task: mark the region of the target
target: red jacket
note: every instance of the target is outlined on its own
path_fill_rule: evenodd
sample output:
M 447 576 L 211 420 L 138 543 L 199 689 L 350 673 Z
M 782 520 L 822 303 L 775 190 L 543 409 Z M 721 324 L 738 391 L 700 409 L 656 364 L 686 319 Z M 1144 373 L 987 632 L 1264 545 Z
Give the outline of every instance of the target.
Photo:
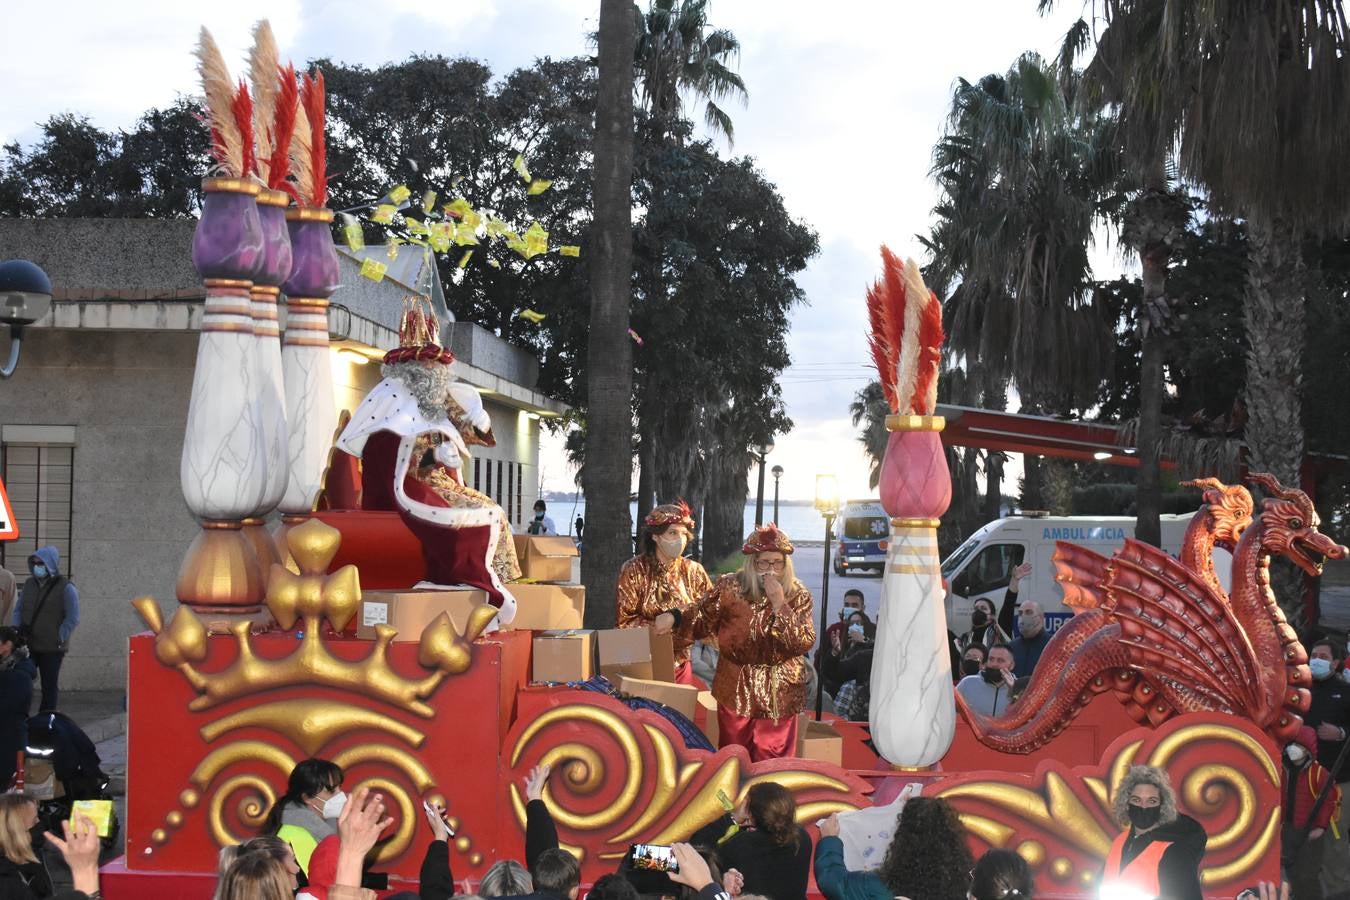
M 1316 732 L 1309 726 L 1304 726 L 1293 740 L 1308 750 L 1312 761 L 1300 769 L 1292 770 L 1287 764 L 1283 767 L 1282 802 L 1288 803 L 1291 777 L 1295 780 L 1292 807 L 1285 810 L 1285 820 L 1298 829 L 1305 827 L 1314 805 L 1328 778 L 1328 771 L 1316 761 L 1317 743 Z M 1309 829 L 1328 828 L 1334 817 L 1338 819 L 1338 810 L 1341 800 L 1341 789 L 1334 785 L 1313 821 Z

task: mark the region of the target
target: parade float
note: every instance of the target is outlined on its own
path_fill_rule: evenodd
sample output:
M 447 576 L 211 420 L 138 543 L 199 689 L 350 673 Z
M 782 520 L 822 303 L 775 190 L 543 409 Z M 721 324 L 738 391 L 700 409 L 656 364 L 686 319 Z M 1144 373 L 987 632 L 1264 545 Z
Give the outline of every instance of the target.
M 563 845 L 580 859 L 584 883 L 615 869 L 631 844 L 679 841 L 715 820 L 756 782 L 773 779 L 796 793 L 799 820 L 808 827 L 829 813 L 891 804 L 912 781 L 957 806 L 976 852 L 1003 846 L 1027 859 L 1042 897 L 1091 897 L 1116 826 L 1110 817 L 1112 788 L 1132 763 L 1168 770 L 1182 807 L 1211 837 L 1202 872 L 1207 896 L 1226 897 L 1279 873 L 1280 746 L 1297 728 L 1308 701 L 1306 656 L 1272 596 L 1266 565 L 1280 554 L 1311 573 L 1347 552 L 1322 535 L 1308 496 L 1255 475 L 1266 496 L 1257 507 L 1246 487 L 1209 482 L 1180 560 L 1130 540 L 1110 559 L 1062 544 L 1054 560 L 1074 618 L 1053 637 L 1022 702 L 997 720 L 970 713 L 953 693 L 935 530 L 951 496 L 935 401 L 942 337 L 941 308 L 914 265 L 883 251 L 883 275 L 869 295 L 873 352 L 892 413 L 880 492 L 891 521 L 868 723 L 831 721 L 834 757 L 751 762 L 741 747 L 708 750 L 706 707 L 689 716 L 563 683 L 536 683 L 536 628 L 555 626 L 590 651 L 588 632 L 541 617 L 530 585 L 504 585 L 495 568 L 500 530 L 492 511 L 452 502 L 408 471 L 417 437 L 439 433 L 425 466 L 451 480 L 466 437 L 491 433 L 463 392 L 441 414 L 400 397 L 400 382 L 382 382 L 340 432 L 326 373 L 325 298 L 335 289 L 330 211 L 323 209 L 322 76 L 296 78 L 265 51 L 254 75 L 262 119 L 203 38 L 203 69 L 220 172 L 209 180 L 193 258 L 208 289 L 182 465 L 184 497 L 203 525 L 180 570 L 177 608 L 166 618 L 150 597 L 134 601 L 148 629 L 129 642 L 126 855 L 103 869 L 107 897 L 208 896 L 220 847 L 254 836 L 296 762 L 317 755 L 343 766 L 347 791 L 365 784 L 383 793 L 396 821 L 374 862 L 397 881 L 415 880 L 424 845 L 421 802 L 444 803 L 456 832 L 450 862 L 467 888 L 498 858 L 523 858 L 525 811 L 521 779 L 539 763 L 555 768 L 545 794 Z M 420 583 L 426 603 L 457 591 L 459 599 L 414 629 L 362 618 L 363 589 L 410 591 Z M 433 318 L 412 302 L 388 362 L 451 366 Z M 1232 592 L 1224 591 L 1209 559 L 1216 543 L 1233 550 Z M 258 540 L 257 524 L 278 507 L 284 517 L 272 540 Z M 284 342 L 275 322 L 279 294 L 286 310 Z

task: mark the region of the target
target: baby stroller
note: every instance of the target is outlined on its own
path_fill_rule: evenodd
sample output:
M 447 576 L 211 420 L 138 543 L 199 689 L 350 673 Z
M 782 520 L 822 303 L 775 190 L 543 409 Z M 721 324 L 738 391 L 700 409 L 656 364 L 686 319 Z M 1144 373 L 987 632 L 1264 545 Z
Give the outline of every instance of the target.
M 101 761 L 94 744 L 80 727 L 68 717 L 58 712 L 43 712 L 28 719 L 28 737 L 25 758 L 25 793 L 37 801 L 42 824 L 54 834 L 61 834 L 61 822 L 70 818 L 74 800 L 113 800 L 108 790 L 110 779 L 101 769 Z M 101 840 L 105 850 L 113 847 L 121 824 L 114 813 L 109 835 Z

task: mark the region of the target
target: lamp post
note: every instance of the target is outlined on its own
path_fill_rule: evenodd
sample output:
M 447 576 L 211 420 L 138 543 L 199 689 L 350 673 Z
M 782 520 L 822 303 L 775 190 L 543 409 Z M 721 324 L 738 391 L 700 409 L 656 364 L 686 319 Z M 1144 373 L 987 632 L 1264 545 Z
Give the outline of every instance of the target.
M 775 465 L 771 470 L 774 480 L 774 494 L 773 521 L 780 524 L 779 511 L 779 482 L 784 472 L 782 465 Z
M 820 623 L 818 639 L 823 641 L 827 630 L 827 618 L 831 547 L 833 538 L 832 531 L 833 523 L 839 511 L 839 496 L 836 476 L 832 474 L 817 474 L 816 479 L 816 486 L 814 506 L 825 518 L 825 538 L 822 577 L 822 587 L 820 603 Z M 818 679 L 815 710 L 816 720 L 820 722 L 823 706 L 823 686 Z
M 41 268 L 28 260 L 14 259 L 0 264 L 0 322 L 9 326 L 11 342 L 8 359 L 0 369 L 0 377 L 9 378 L 16 370 L 20 354 L 24 328 L 44 317 L 50 309 L 52 288 L 49 278 Z
M 767 455 L 775 448 L 772 442 L 766 441 L 754 449 L 759 467 L 755 520 L 755 527 L 763 526 L 763 502 L 765 486 L 765 464 Z

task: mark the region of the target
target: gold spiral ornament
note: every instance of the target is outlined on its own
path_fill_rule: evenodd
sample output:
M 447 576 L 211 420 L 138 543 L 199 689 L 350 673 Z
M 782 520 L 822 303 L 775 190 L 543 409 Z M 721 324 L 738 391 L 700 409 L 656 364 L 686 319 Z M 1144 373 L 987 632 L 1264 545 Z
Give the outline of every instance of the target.
M 224 781 L 212 792 L 207 812 L 208 829 L 218 846 L 237 844 L 256 836 L 276 798 L 273 787 L 266 779 L 256 774 L 249 773 L 234 776 Z
M 399 808 L 396 817 L 396 829 L 393 835 L 378 845 L 373 858 L 377 862 L 383 862 L 401 855 L 410 846 L 417 822 L 408 791 L 385 777 L 364 778 L 352 788 L 353 793 L 361 787 L 382 794 L 386 804 L 386 813 L 393 804 Z

